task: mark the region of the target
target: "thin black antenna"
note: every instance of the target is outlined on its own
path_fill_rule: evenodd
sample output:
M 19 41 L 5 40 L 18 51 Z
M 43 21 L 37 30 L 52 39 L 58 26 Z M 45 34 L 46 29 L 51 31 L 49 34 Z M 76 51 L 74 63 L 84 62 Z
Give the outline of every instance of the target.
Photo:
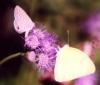
M 67 30 L 68 38 L 68 46 L 69 44 L 69 30 Z

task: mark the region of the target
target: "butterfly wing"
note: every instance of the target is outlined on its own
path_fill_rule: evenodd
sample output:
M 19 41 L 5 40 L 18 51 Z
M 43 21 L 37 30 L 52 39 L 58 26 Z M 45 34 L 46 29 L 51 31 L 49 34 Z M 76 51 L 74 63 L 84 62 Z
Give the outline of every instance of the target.
M 27 33 L 26 36 L 28 33 L 35 25 L 29 17 L 21 7 L 17 6 L 16 5 L 14 12 L 14 24 L 15 30 L 19 33 L 27 32 L 25 33 Z
M 83 52 L 77 49 L 72 47 L 64 46 L 65 47 L 61 48 L 57 54 L 57 55 L 54 71 L 54 76 L 56 81 L 63 82 L 72 80 L 83 76 L 88 75 L 95 72 L 95 67 L 93 63 L 87 55 Z

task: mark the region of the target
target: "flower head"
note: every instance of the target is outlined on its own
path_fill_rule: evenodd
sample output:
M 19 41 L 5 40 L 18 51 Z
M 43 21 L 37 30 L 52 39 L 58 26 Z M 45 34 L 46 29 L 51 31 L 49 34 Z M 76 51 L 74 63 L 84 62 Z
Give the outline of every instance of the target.
M 43 73 L 47 71 L 50 71 L 48 72 L 52 71 L 52 67 L 54 66 L 54 61 L 52 57 L 48 57 L 48 55 L 44 54 L 40 54 L 37 60 L 38 62 L 39 63 L 35 66 L 39 68 L 39 72 L 40 71 Z
M 30 35 L 26 37 L 25 40 L 25 45 L 29 45 L 27 46 L 31 48 L 32 49 L 36 49 L 34 48 L 38 47 L 39 43 L 38 39 L 35 35 L 33 36 Z
M 28 54 L 27 59 L 31 62 L 35 62 L 36 55 L 34 51 L 30 51 L 32 52 L 28 52 Z
M 40 69 L 38 70 L 42 72 L 40 73 L 43 73 L 47 71 L 52 71 L 54 67 L 55 63 L 54 65 L 56 57 L 56 55 L 57 51 L 56 53 L 57 45 L 56 46 L 57 38 L 56 40 L 57 36 L 55 34 L 51 34 L 46 31 L 47 30 L 42 31 L 41 27 L 40 29 L 34 28 L 31 32 L 26 38 L 25 36 L 25 47 L 26 45 L 29 49 L 34 51 L 34 54 L 32 55 L 36 55 L 35 59 L 31 60 L 31 58 L 30 56 L 28 60 L 32 62 L 32 61 L 35 62 L 36 62 L 36 67 Z M 31 54 L 27 56 L 29 56 L 33 53 L 29 53 Z

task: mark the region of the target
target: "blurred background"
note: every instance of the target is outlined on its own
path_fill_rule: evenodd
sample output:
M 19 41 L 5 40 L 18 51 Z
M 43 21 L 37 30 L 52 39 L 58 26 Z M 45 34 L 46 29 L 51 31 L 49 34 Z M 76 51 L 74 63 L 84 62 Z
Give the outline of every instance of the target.
M 12 54 L 19 52 L 23 52 L 25 51 L 24 46 L 24 41 L 22 38 L 14 29 L 13 23 L 14 19 L 14 9 L 16 5 L 19 5 L 29 16 L 33 21 L 33 22 L 37 22 L 42 23 L 46 25 L 45 29 L 48 29 L 49 32 L 53 32 L 57 34 L 59 38 L 60 41 L 62 42 L 62 41 L 66 43 L 68 42 L 68 35 L 67 30 L 69 30 L 69 42 L 70 46 L 75 46 L 89 40 L 93 38 L 93 35 L 91 34 L 99 34 L 97 35 L 99 38 L 100 30 L 100 6 L 100 1 L 98 0 L 0 0 L 0 60 Z M 41 83 L 39 81 L 40 75 L 37 69 L 34 69 L 34 64 L 32 64 L 24 59 L 24 58 L 20 56 L 18 57 L 10 60 L 5 63 L 1 66 L 0 67 L 0 85 L 41 85 Z M 95 57 L 96 57 L 95 63 L 98 73 L 100 69 L 100 55 L 99 51 L 98 51 Z M 92 26 L 94 30 L 91 31 Z M 89 23 L 87 22 L 93 20 Z M 87 25 L 87 23 L 90 24 L 88 25 Z M 96 32 L 95 30 L 96 28 Z

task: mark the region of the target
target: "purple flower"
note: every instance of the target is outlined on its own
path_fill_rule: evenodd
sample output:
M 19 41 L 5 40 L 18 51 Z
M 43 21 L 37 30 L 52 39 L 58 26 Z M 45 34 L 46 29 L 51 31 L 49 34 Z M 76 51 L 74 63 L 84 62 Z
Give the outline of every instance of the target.
M 39 63 L 35 66 L 40 69 L 38 70 L 42 72 L 40 73 L 43 73 L 47 71 L 50 71 L 48 72 L 52 71 L 52 67 L 54 66 L 54 61 L 52 57 L 49 58 L 48 55 L 44 54 L 40 54 L 37 60 L 38 62 Z
M 56 53 L 57 46 L 56 44 L 57 40 L 57 36 L 55 34 L 51 34 L 46 31 L 45 29 L 43 32 L 41 27 L 40 29 L 34 28 L 29 34 L 26 38 L 25 36 L 25 47 L 26 45 L 29 49 L 34 51 L 35 52 L 33 55 L 34 57 L 34 54 L 36 55 L 35 59 L 31 60 L 32 57 L 28 57 L 30 58 L 29 60 L 34 62 L 36 63 L 36 67 L 40 69 L 38 70 L 42 73 L 43 73 L 47 71 L 52 71 L 54 67 L 55 63 L 54 65 L 56 57 L 56 55 L 57 51 Z
M 33 31 L 34 35 L 36 35 L 38 39 L 43 39 L 44 37 L 44 35 L 42 31 L 40 30 L 42 29 L 36 29 L 34 30 Z
M 25 38 L 25 46 L 26 44 L 29 48 L 36 49 L 34 48 L 38 47 L 39 43 L 38 38 L 36 36 L 32 36 L 30 35 L 26 37 Z
M 27 59 L 31 62 L 35 62 L 36 55 L 34 51 L 32 51 L 28 53 Z

